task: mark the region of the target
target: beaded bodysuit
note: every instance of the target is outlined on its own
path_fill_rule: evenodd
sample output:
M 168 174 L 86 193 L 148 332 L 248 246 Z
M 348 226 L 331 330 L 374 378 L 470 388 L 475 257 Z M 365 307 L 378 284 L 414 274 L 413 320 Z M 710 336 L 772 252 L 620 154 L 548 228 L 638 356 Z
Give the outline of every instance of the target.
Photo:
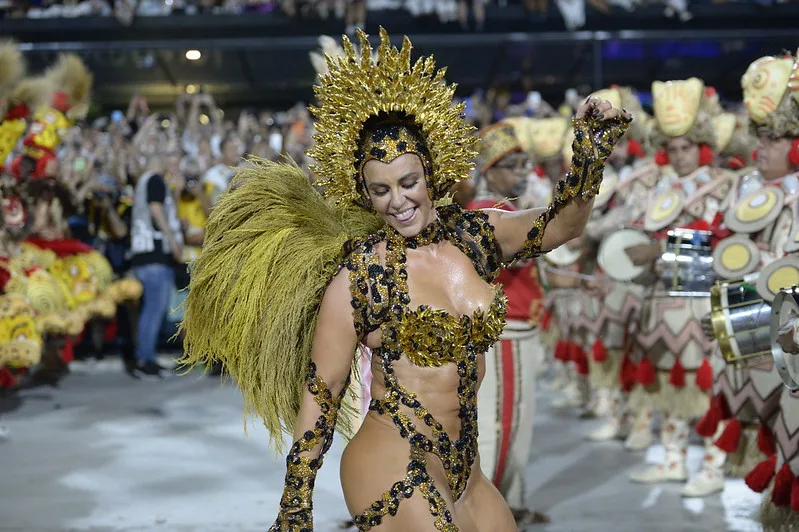
M 477 403 L 478 357 L 499 339 L 503 327 L 506 308 L 504 295 L 498 289 L 489 309 L 458 317 L 441 310 L 423 306 L 411 311 L 407 281 L 406 250 L 446 240 L 455 246 L 469 258 L 478 274 L 489 284 L 497 278 L 501 267 L 537 256 L 540 252 L 545 228 L 561 208 L 576 197 L 588 199 L 596 195 L 601 181 L 604 162 L 614 142 L 626 130 L 627 122 L 618 121 L 606 129 L 591 129 L 586 120 L 575 120 L 574 154 L 567 177 L 556 185 L 552 203 L 533 223 L 523 247 L 507 264 L 502 262 L 502 255 L 487 214 L 481 211 L 464 211 L 456 205 L 437 208 L 438 219 L 413 238 L 405 239 L 392 230 L 381 230 L 373 235 L 351 243 L 344 265 L 349 272 L 356 333 L 362 341 L 370 331 L 381 330 L 381 346 L 373 351 L 384 375 L 386 390 L 384 397 L 371 401 L 370 410 L 379 415 L 390 417 L 402 437 L 409 441 L 410 451 L 407 474 L 353 520 L 361 531 L 381 524 L 384 517 L 396 515 L 401 501 L 412 497 L 417 489 L 427 500 L 438 531 L 458 532 L 450 510 L 427 470 L 426 453 L 434 454 L 442 463 L 453 498 L 457 501 L 465 490 L 477 453 Z M 311 499 L 316 474 L 332 441 L 337 415 L 344 392 L 335 398 L 316 372 L 316 365 L 310 361 L 307 378 L 308 388 L 322 411 L 315 425 L 295 441 L 287 457 L 287 470 L 280 515 L 271 531 L 311 532 L 313 525 Z M 457 438 L 447 433 L 415 396 L 398 381 L 392 364 L 404 356 L 416 366 L 431 367 L 453 364 L 457 365 L 460 429 Z M 383 241 L 386 246 L 385 263 L 381 263 L 375 247 Z M 321 445 L 321 454 L 316 459 L 304 455 Z M 420 430 L 407 413 L 408 409 L 425 428 Z

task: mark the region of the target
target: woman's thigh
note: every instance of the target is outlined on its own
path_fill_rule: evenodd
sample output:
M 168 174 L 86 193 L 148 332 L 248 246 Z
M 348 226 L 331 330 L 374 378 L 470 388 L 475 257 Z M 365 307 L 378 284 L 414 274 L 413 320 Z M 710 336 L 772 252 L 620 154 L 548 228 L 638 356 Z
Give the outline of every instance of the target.
M 353 517 L 375 512 L 367 512 L 375 502 L 381 501 L 383 505 L 392 505 L 391 498 L 398 501 L 394 514 L 386 513 L 378 522 L 374 521 L 371 530 L 378 532 L 398 532 L 402 531 L 437 532 L 436 516 L 432 514 L 430 503 L 419 485 L 403 493 L 406 482 L 411 461 L 409 443 L 398 434 L 394 428 L 367 418 L 359 431 L 345 449 L 341 463 L 341 481 L 347 507 Z M 449 511 L 453 523 L 462 532 L 475 532 L 479 530 L 462 521 L 456 514 L 446 481 L 433 474 L 431 478 L 433 487 L 438 492 L 440 503 L 445 507 L 439 512 Z M 384 494 L 389 493 L 396 484 L 397 496 L 384 499 Z
M 473 526 L 475 531 L 514 532 L 518 530 L 514 517 L 503 497 L 496 488 L 478 468 L 473 468 L 468 487 L 462 498 L 455 505 L 455 514 L 463 522 L 468 522 Z

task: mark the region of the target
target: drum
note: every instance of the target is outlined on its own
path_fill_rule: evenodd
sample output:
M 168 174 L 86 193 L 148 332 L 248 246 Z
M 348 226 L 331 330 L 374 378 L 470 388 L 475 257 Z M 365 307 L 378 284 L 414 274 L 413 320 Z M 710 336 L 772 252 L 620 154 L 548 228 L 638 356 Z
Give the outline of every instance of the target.
M 799 355 L 784 352 L 778 342 L 779 330 L 791 320 L 799 318 L 799 287 L 795 286 L 789 289 L 783 289 L 776 295 L 772 305 L 772 310 L 770 324 L 771 351 L 777 371 L 785 384 L 793 393 L 799 391 Z
M 718 283 L 711 288 L 711 317 L 712 327 L 722 355 L 726 362 L 739 366 L 751 365 L 752 361 L 766 357 L 771 353 L 771 337 L 770 333 L 771 307 L 758 293 L 750 279 L 742 281 Z
M 711 232 L 685 229 L 675 229 L 669 231 L 665 250 L 660 259 L 660 265 L 665 288 L 669 295 L 686 297 L 691 296 L 709 296 L 711 287 L 716 279 L 716 275 L 713 269 L 713 254 L 711 244 Z
M 574 249 L 569 247 L 568 243 L 562 245 L 555 249 L 545 254 L 544 257 L 547 261 L 557 266 L 568 266 L 576 263 L 583 253 L 581 248 Z
M 645 267 L 635 266 L 626 254 L 625 249 L 632 246 L 650 244 L 650 240 L 646 235 L 638 231 L 630 229 L 626 229 L 615 232 L 603 240 L 598 250 L 597 261 L 608 277 L 617 281 L 627 282 L 635 279 L 645 272 Z

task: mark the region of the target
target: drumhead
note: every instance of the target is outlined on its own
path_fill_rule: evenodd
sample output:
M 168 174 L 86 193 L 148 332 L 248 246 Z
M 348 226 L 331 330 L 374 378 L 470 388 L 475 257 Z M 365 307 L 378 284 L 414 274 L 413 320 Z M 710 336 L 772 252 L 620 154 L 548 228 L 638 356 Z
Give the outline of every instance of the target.
M 652 232 L 661 230 L 673 223 L 682 211 L 685 200 L 684 194 L 680 190 L 672 189 L 663 192 L 654 198 L 650 204 L 645 217 L 644 226 L 645 230 Z
M 741 235 L 734 235 L 720 241 L 713 252 L 713 266 L 716 273 L 723 278 L 728 279 L 734 279 L 739 278 L 756 270 L 760 262 L 760 251 L 756 244 L 747 236 Z
M 626 229 L 615 232 L 603 240 L 598 251 L 597 258 L 598 263 L 609 278 L 618 281 L 631 281 L 645 272 L 644 267 L 634 265 L 624 250 L 628 247 L 647 244 L 651 242 L 649 238 L 641 232 L 630 229 Z
M 775 187 L 762 187 L 751 192 L 730 209 L 726 213 L 724 222 L 729 228 L 737 233 L 753 233 L 764 229 L 776 219 L 783 207 L 785 200 L 785 194 L 781 188 Z
M 566 266 L 574 264 L 582 256 L 582 249 L 579 248 L 575 249 L 570 248 L 567 243 L 549 252 L 544 255 L 545 259 L 555 265 L 560 266 Z
M 767 301 L 772 302 L 781 289 L 799 285 L 799 257 L 787 256 L 772 263 L 763 270 L 758 278 L 756 285 L 759 294 Z
M 775 297 L 773 304 L 770 324 L 771 348 L 775 366 L 785 385 L 794 392 L 799 391 L 799 356 L 784 352 L 777 341 L 779 331 L 788 321 L 792 316 L 799 317 L 799 309 L 797 287 L 781 290 Z

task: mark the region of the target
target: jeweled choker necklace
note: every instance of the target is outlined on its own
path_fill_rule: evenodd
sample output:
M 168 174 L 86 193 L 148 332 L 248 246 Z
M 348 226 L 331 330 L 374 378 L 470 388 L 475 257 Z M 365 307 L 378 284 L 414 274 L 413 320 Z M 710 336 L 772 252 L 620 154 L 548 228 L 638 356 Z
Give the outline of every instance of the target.
M 435 220 L 423 228 L 417 235 L 410 237 L 403 237 L 392 228 L 390 232 L 394 239 L 402 241 L 405 247 L 410 249 L 414 249 L 436 243 L 440 242 L 446 238 L 446 229 L 437 215 Z

